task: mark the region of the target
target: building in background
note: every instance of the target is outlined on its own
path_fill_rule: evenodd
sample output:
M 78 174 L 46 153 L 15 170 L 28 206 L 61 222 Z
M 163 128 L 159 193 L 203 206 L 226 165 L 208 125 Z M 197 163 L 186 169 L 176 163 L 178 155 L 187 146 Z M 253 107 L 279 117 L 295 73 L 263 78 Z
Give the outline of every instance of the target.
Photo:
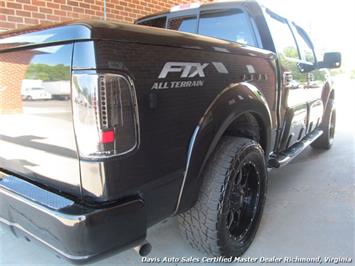
M 104 19 L 104 0 L 0 0 L 0 31 L 20 28 L 22 27 L 44 23 L 57 22 L 83 18 L 98 19 Z M 106 10 L 107 20 L 132 23 L 136 19 L 143 16 L 157 12 L 169 9 L 173 6 L 179 4 L 193 2 L 197 0 L 106 0 Z M 209 2 L 207 0 L 200 2 Z

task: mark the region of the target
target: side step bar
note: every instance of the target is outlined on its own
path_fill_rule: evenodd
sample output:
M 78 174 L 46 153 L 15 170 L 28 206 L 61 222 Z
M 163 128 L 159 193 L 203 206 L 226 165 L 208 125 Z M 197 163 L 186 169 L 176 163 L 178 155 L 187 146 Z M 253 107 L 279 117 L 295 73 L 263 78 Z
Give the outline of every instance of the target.
M 268 167 L 273 168 L 279 168 L 286 165 L 293 159 L 298 155 L 307 147 L 319 137 L 323 134 L 323 130 L 314 130 L 301 141 L 293 145 L 288 149 L 285 151 L 278 154 L 273 155 L 268 162 Z

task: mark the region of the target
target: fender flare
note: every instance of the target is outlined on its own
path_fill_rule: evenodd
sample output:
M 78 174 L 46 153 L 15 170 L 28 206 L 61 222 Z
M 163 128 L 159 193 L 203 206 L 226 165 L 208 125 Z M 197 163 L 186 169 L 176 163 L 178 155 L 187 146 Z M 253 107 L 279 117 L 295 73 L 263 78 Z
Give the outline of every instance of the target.
M 175 211 L 175 214 L 185 211 L 192 207 L 198 198 L 199 190 L 203 180 L 202 173 L 207 162 L 227 128 L 241 115 L 248 112 L 256 116 L 262 124 L 265 134 L 265 153 L 266 158 L 270 152 L 271 146 L 271 134 L 272 120 L 270 111 L 267 103 L 262 93 L 254 86 L 246 82 L 231 84 L 220 93 L 216 97 L 209 106 L 200 120 L 198 125 L 195 129 L 190 141 L 188 150 L 187 161 L 183 179 L 180 190 Z
M 323 85 L 322 93 L 321 97 L 323 102 L 324 108 L 325 111 L 327 105 L 329 101 L 330 95 L 333 93 L 335 93 L 335 89 L 331 86 L 329 79 L 328 82 L 327 80 L 324 86 Z

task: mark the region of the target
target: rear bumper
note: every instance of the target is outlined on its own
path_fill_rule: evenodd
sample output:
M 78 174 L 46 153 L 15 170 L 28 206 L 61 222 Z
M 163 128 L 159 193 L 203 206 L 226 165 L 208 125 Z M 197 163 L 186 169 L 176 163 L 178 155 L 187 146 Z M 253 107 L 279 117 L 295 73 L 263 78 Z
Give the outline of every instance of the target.
M 73 260 L 86 260 L 101 254 L 114 248 L 123 249 L 136 244 L 145 239 L 146 233 L 146 218 L 143 201 L 141 199 L 137 199 L 114 206 L 101 209 L 96 209 L 83 206 L 69 199 L 41 188 L 14 176 L 5 174 L 0 171 L 0 221 L 8 225 L 16 235 L 22 235 L 29 236 L 38 240 L 67 258 Z

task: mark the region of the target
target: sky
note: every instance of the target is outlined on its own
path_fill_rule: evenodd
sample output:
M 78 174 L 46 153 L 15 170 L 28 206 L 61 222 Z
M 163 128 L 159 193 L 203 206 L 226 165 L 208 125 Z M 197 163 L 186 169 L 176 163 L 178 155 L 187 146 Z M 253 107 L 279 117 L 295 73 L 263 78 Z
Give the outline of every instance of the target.
M 316 49 L 322 52 L 329 51 L 337 51 L 342 53 L 343 65 L 345 69 L 355 69 L 355 0 L 278 0 L 258 0 L 258 2 L 269 8 L 273 11 L 296 22 L 300 26 L 306 30 L 313 42 Z

